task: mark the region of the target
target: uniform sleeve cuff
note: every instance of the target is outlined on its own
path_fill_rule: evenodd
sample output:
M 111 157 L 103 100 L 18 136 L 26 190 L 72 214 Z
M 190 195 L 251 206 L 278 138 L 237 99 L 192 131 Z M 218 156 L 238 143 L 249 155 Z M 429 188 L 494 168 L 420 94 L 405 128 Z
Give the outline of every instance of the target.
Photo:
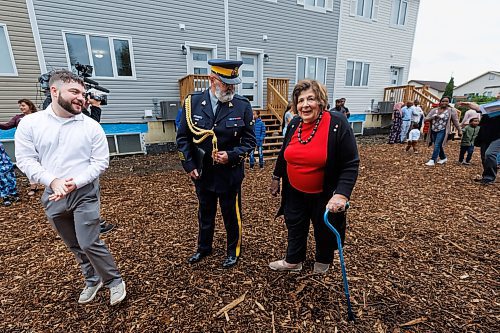
M 196 169 L 196 166 L 193 160 L 189 161 L 183 161 L 182 163 L 184 170 L 188 173 L 189 173 L 195 169 Z

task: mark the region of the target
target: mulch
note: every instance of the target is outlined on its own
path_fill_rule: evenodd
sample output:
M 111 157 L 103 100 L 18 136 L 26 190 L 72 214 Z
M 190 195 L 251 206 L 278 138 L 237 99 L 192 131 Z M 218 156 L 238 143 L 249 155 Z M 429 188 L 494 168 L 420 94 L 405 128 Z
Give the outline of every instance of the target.
M 360 138 L 361 168 L 348 216 L 349 224 L 344 252 L 353 308 L 357 318 L 356 323 L 348 323 L 339 262 L 337 255 L 331 271 L 325 276 L 313 275 L 314 241 L 310 237 L 308 258 L 301 273 L 280 273 L 271 271 L 267 266 L 270 261 L 282 258 L 286 247 L 286 230 L 282 219 L 273 220 L 279 201 L 267 192 L 273 164 L 268 162 L 264 169 L 248 170 L 243 189 L 243 254 L 237 266 L 229 270 L 220 268 L 225 252 L 225 231 L 218 213 L 213 255 L 191 267 L 185 261 L 194 252 L 197 235 L 197 202 L 191 182 L 180 168 L 176 154 L 114 158 L 108 171 L 102 179 L 102 215 L 109 222 L 117 225 L 115 230 L 103 237 L 116 259 L 127 284 L 128 296 L 122 304 L 110 308 L 107 290 L 101 291 L 93 302 L 83 307 L 76 302 L 84 282 L 74 258 L 47 222 L 38 198 L 28 198 L 24 188 L 21 202 L 0 211 L 0 332 L 392 332 L 500 332 L 499 265 L 500 183 L 482 187 L 471 180 L 481 172 L 479 152 L 475 151 L 472 166 L 457 166 L 459 142 L 448 144 L 449 163 L 430 168 L 423 165 L 431 154 L 430 148 L 421 147 L 421 154 L 404 153 L 402 145 L 387 145 L 384 138 Z M 20 176 L 19 186 L 26 186 L 26 180 Z

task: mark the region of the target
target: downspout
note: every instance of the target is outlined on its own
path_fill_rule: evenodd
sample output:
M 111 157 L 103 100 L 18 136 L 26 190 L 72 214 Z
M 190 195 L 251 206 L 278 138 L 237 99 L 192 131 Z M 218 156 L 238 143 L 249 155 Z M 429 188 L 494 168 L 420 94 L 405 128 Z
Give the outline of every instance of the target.
M 37 56 L 40 68 L 41 74 L 46 73 L 47 71 L 42 45 L 38 28 L 34 6 L 33 4 L 33 0 L 26 0 L 26 3 L 32 30 Z
M 228 59 L 230 58 L 229 47 L 229 4 L 229 0 L 224 0 L 224 8 L 225 28 L 225 55 L 226 53 L 225 58 Z

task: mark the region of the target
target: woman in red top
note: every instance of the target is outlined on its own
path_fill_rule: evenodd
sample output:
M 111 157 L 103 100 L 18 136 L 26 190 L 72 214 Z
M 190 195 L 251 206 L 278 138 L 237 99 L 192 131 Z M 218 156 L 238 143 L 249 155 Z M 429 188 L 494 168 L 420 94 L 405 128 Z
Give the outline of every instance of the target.
M 316 243 L 315 273 L 326 273 L 333 260 L 333 254 L 336 247 L 335 235 L 324 225 L 323 216 L 326 207 L 333 215 L 333 224 L 340 234 L 343 242 L 345 237 L 346 214 L 344 209 L 353 189 L 358 174 L 359 160 L 355 137 L 345 115 L 325 110 L 328 104 L 326 89 L 315 80 L 303 80 L 298 82 L 293 91 L 293 106 L 300 116 L 293 119 L 288 126 L 283 145 L 277 160 L 272 178 L 271 192 L 275 197 L 280 191 L 280 180 L 283 179 L 282 194 L 282 202 L 278 215 L 284 215 L 288 231 L 288 244 L 286 258 L 269 263 L 271 269 L 281 271 L 298 271 L 302 269 L 302 263 L 306 258 L 307 241 L 310 222 L 312 221 Z

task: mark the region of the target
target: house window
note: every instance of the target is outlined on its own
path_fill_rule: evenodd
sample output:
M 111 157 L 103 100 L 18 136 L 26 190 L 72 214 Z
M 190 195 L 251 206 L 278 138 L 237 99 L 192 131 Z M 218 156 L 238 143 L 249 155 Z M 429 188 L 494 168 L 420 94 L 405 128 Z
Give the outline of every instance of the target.
M 496 79 L 495 78 L 495 75 L 493 74 L 489 74 L 489 78 L 487 79 L 492 80 Z
M 333 11 L 333 0 L 297 0 L 297 4 L 302 5 L 303 5 L 305 9 L 321 12 L 326 13 L 326 11 Z
M 76 71 L 75 64 L 78 63 L 85 65 L 92 65 L 94 69 L 93 74 L 94 77 L 112 78 L 131 78 L 135 77 L 135 68 L 134 68 L 131 42 L 131 38 L 112 37 L 96 35 L 73 33 L 64 33 L 65 38 L 68 58 L 71 70 Z
M 395 25 L 404 26 L 406 22 L 406 18 L 408 6 L 408 0 L 394 0 L 393 5 L 391 20 L 392 25 Z
M 361 62 L 353 61 L 347 61 L 346 78 L 346 86 L 368 86 L 368 82 L 369 74 L 370 64 Z
M 350 16 L 352 16 L 375 21 L 377 20 L 379 3 L 380 0 L 350 0 Z
M 0 23 L 0 76 L 17 76 L 17 70 L 14 59 L 13 55 L 6 25 Z
M 308 79 L 313 79 L 317 80 L 323 84 L 325 84 L 326 80 L 326 70 L 327 58 L 323 57 L 303 56 L 297 56 L 297 80 Z

